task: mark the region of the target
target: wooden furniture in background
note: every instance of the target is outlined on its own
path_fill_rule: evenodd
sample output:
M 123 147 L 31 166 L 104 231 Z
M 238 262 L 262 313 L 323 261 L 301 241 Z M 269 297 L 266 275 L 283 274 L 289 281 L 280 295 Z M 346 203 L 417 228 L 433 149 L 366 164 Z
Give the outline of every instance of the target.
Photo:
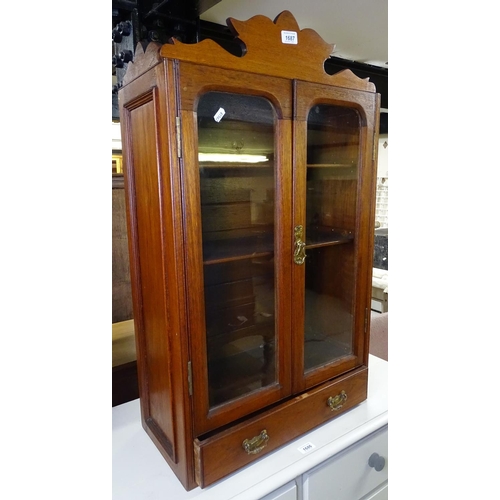
M 310 29 L 300 30 L 293 16 L 286 10 L 274 21 L 259 15 L 245 22 L 229 20 L 230 27 L 245 47 L 242 57 L 235 57 L 210 40 L 190 45 L 176 42 L 137 48 L 134 62 L 129 64 L 119 96 L 123 144 L 125 185 L 142 424 L 186 490 L 209 485 L 366 400 L 367 388 L 378 125 L 380 98 L 372 84 L 347 70 L 328 76 L 323 67 L 333 48 Z
M 130 320 L 133 316 L 129 255 L 128 250 L 128 241 L 126 219 L 125 194 L 123 174 L 119 174 L 112 177 L 112 323 Z
M 112 406 L 116 406 L 139 397 L 137 371 L 136 352 L 134 328 L 134 322 L 132 319 L 126 321 L 118 322 L 112 324 Z
M 113 174 L 112 181 L 112 343 L 112 353 L 113 357 L 112 368 L 112 405 L 115 406 L 138 397 L 137 365 L 136 360 L 131 288 L 125 204 L 125 195 L 123 179 L 123 174 Z

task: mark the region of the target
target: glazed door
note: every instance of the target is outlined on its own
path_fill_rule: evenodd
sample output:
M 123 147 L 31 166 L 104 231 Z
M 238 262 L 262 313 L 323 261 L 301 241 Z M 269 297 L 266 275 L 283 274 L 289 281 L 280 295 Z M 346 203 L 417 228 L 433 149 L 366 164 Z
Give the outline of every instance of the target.
M 373 134 L 377 100 L 372 94 L 350 91 L 297 81 L 295 87 L 296 118 L 294 129 L 296 152 L 294 167 L 294 256 L 293 275 L 294 307 L 293 312 L 295 376 L 294 390 L 303 390 L 365 363 L 364 355 L 365 331 L 370 310 L 371 268 L 373 245 L 370 235 L 373 230 L 373 208 L 369 201 L 374 188 L 373 155 L 374 138 Z
M 291 83 L 284 80 L 211 69 L 181 63 L 179 75 L 180 114 L 183 138 L 181 163 L 186 211 L 187 281 L 193 386 L 192 402 L 195 415 L 195 434 L 199 435 L 248 414 L 289 395 L 291 391 L 290 358 L 290 305 L 291 213 Z

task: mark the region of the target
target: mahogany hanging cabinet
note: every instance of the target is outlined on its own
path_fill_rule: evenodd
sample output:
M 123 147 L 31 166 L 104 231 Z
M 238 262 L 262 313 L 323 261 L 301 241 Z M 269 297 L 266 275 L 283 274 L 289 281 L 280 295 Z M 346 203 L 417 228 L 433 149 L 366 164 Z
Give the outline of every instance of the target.
M 245 22 L 228 19 L 228 24 L 243 46 L 243 56 L 234 56 L 209 39 L 196 44 L 171 43 L 138 48 L 119 92 L 141 412 L 144 428 L 186 489 L 205 487 L 366 400 L 367 386 L 378 127 L 380 99 L 373 84 L 347 70 L 328 76 L 323 67 L 333 48 L 311 29 L 300 30 L 292 14 L 286 10 L 273 21 L 258 15 Z

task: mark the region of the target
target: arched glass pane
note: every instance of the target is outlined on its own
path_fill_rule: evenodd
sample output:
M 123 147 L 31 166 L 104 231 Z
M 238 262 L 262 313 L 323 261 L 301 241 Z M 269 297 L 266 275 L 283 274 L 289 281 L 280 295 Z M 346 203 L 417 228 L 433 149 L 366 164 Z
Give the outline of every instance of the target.
M 275 221 L 275 190 L 274 135 L 275 113 L 271 103 L 262 97 L 220 92 L 208 92 L 201 97 L 197 108 L 204 273 L 205 308 L 209 396 L 209 405 L 213 407 L 276 383 L 275 295 L 274 241 Z
M 304 365 L 306 372 L 352 353 L 355 289 L 355 241 L 358 171 L 360 120 L 358 112 L 351 108 L 321 104 L 313 107 L 309 112 L 307 127 L 307 184 L 306 207 L 306 253 L 305 334 Z

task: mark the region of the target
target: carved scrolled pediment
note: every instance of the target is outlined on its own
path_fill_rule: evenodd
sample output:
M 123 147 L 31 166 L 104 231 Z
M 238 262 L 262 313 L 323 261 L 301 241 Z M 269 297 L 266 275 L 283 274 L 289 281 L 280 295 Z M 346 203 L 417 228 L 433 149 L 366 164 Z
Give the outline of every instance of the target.
M 324 41 L 316 31 L 306 28 L 301 30 L 291 12 L 285 10 L 273 20 L 261 15 L 255 16 L 246 21 L 241 21 L 231 18 L 227 20 L 228 26 L 242 48 L 242 57 L 235 56 L 209 38 L 194 44 L 187 44 L 174 39 L 160 48 L 161 57 L 198 63 L 216 67 L 227 68 L 291 79 L 298 79 L 375 92 L 375 86 L 367 79 L 360 79 L 349 68 L 333 75 L 326 74 L 324 64 L 334 50 L 334 45 Z

